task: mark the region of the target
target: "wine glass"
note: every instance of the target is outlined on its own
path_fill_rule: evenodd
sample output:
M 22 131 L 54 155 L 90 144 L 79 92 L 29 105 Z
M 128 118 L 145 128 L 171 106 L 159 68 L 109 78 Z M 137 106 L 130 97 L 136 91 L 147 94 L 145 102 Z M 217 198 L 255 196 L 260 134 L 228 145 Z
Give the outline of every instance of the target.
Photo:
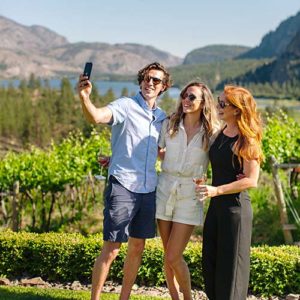
M 200 166 L 196 166 L 194 169 L 193 183 L 194 182 L 196 186 L 201 184 L 205 184 L 205 183 L 207 179 L 207 175 L 205 171 L 204 173 L 203 167 L 201 164 Z M 205 199 L 204 194 L 203 196 L 200 192 L 199 197 L 199 201 L 203 201 Z
M 106 180 L 106 178 L 103 174 L 104 170 L 105 169 L 107 168 L 109 164 L 110 158 L 109 156 L 104 155 L 103 151 L 103 147 L 101 146 L 97 155 L 97 157 L 100 169 L 100 175 L 95 175 L 95 178 L 98 180 L 103 181 L 101 180 Z

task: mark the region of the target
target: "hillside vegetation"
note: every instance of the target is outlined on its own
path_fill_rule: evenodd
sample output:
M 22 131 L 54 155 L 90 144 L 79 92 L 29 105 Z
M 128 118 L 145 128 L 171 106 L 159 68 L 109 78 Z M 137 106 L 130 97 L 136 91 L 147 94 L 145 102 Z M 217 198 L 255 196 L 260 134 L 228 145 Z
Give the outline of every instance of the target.
M 193 79 L 197 78 L 206 83 L 211 89 L 215 89 L 218 84 L 223 80 L 232 80 L 236 77 L 243 74 L 248 71 L 254 70 L 259 66 L 265 64 L 269 60 L 225 60 L 227 61 L 208 63 L 204 64 L 190 65 L 186 65 L 170 68 L 170 71 L 172 75 L 175 85 L 181 88 L 183 86 L 188 82 Z
M 222 61 L 234 58 L 243 53 L 244 53 L 250 49 L 250 47 L 243 46 L 227 45 L 210 45 L 212 46 L 208 46 L 196 49 L 188 53 L 185 58 L 183 62 L 184 65 L 197 64 L 215 62 Z

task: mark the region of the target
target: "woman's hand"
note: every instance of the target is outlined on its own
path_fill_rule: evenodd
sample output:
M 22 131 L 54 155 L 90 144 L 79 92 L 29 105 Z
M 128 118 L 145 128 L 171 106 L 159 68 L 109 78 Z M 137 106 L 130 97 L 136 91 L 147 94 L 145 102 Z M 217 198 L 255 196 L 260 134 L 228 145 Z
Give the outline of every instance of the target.
M 200 184 L 195 186 L 197 187 L 195 188 L 196 192 L 196 196 L 199 197 L 199 201 L 204 201 L 205 199 L 217 196 L 217 187 L 216 187 L 209 185 L 202 185 Z
M 166 150 L 167 149 L 163 148 L 158 147 L 158 157 L 162 162 L 164 159 Z

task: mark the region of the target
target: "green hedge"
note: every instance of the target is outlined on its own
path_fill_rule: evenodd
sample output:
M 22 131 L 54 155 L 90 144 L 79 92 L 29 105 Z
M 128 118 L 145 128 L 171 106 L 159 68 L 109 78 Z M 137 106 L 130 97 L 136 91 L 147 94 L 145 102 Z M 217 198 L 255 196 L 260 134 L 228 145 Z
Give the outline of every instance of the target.
M 44 280 L 63 282 L 78 280 L 85 282 L 90 281 L 92 267 L 95 259 L 99 253 L 103 243 L 101 234 L 85 237 L 79 234 L 60 234 L 56 233 L 38 234 L 22 232 L 16 233 L 9 231 L 2 231 L 0 235 L 0 275 L 10 278 L 41 276 Z M 250 289 L 254 294 L 271 295 L 284 295 L 288 293 L 300 293 L 300 248 L 296 246 L 288 246 L 270 247 L 264 246 L 252 248 L 251 253 L 251 264 Z M 139 285 L 158 286 L 164 284 L 164 276 L 162 268 L 163 262 L 163 251 L 160 239 L 147 240 L 146 248 L 143 257 L 142 265 L 139 271 L 137 281 Z M 201 262 L 201 243 L 189 243 L 184 255 L 190 269 L 193 286 L 203 288 L 203 282 Z M 122 267 L 124 258 L 126 254 L 126 245 L 122 245 L 118 258 L 112 265 L 109 279 L 120 282 L 122 278 Z

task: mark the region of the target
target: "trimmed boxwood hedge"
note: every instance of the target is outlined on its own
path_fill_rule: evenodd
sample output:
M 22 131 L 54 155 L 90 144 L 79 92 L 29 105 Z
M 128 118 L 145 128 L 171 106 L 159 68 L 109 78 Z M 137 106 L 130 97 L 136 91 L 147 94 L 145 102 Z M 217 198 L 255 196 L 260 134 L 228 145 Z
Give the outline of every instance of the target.
M 28 232 L 15 233 L 10 231 L 1 231 L 0 236 L 0 275 L 10 278 L 41 276 L 45 280 L 59 282 L 70 282 L 76 280 L 83 282 L 90 281 L 93 264 L 95 259 L 99 254 L 103 244 L 102 235 L 93 235 L 86 237 L 79 234 L 50 233 L 44 234 L 26 233 Z M 270 295 L 284 295 L 290 293 L 300 293 L 300 248 L 296 246 L 283 246 L 275 247 L 264 246 L 251 248 L 251 260 L 250 289 L 253 294 Z M 163 250 L 161 242 L 159 238 L 147 241 L 142 263 L 138 274 L 137 283 L 141 285 L 155 286 L 164 285 L 163 262 Z M 201 262 L 201 244 L 190 242 L 184 254 L 190 269 L 193 287 L 203 288 L 203 282 Z M 122 272 L 123 261 L 126 254 L 126 244 L 121 247 L 118 257 L 111 267 L 109 280 L 121 282 Z

